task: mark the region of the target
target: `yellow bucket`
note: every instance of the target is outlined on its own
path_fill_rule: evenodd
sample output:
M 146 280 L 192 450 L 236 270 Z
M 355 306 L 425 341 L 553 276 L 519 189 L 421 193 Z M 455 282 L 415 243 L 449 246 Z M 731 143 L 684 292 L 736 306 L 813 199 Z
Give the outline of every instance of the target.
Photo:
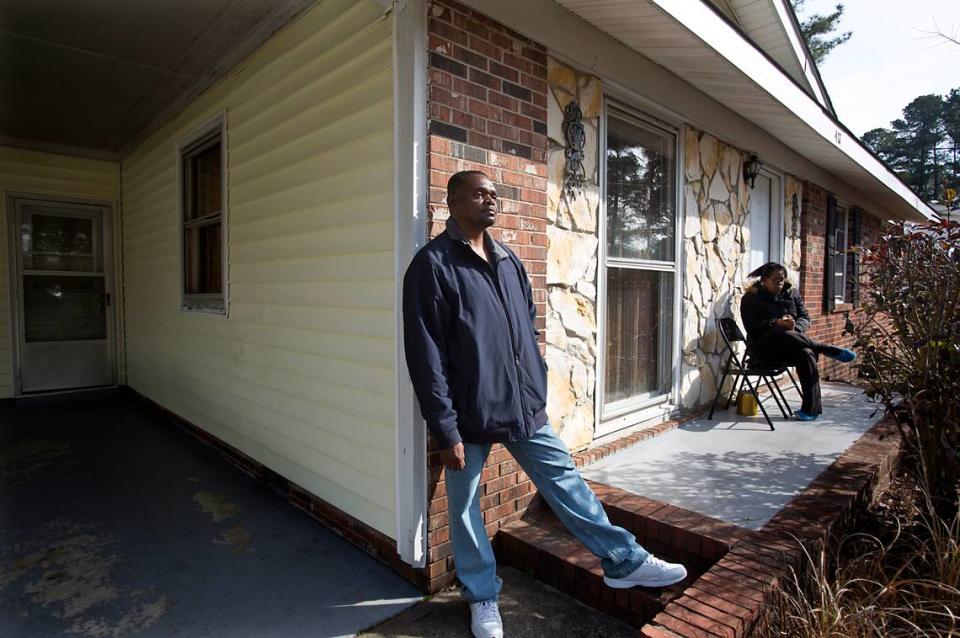
M 757 401 L 753 393 L 742 389 L 737 396 L 737 414 L 741 416 L 756 416 L 758 413 L 758 406 Z

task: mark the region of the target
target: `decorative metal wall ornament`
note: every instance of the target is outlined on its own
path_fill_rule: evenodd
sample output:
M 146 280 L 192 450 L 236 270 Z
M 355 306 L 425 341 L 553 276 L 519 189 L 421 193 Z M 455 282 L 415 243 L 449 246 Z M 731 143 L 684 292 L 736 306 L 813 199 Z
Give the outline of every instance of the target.
M 798 196 L 795 192 L 791 197 L 792 217 L 792 236 L 796 237 L 800 237 L 800 209 Z
M 568 197 L 573 198 L 582 193 L 586 180 L 585 167 L 583 163 L 584 157 L 585 132 L 582 120 L 583 116 L 582 111 L 577 101 L 572 101 L 564 108 L 564 118 L 562 124 L 562 128 L 566 144 L 565 153 L 565 175 L 564 192 Z

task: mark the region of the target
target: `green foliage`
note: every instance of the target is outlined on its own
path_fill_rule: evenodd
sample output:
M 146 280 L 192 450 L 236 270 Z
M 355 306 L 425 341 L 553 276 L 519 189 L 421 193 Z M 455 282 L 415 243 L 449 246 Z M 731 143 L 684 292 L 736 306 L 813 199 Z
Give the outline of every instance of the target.
M 903 109 L 903 117 L 892 122 L 890 128 L 879 128 L 867 131 L 861 140 L 870 148 L 906 183 L 925 200 L 930 202 L 941 200 L 946 186 L 960 190 L 960 89 L 954 89 L 944 97 L 933 94 L 917 97 Z
M 877 245 L 863 251 L 865 297 L 862 318 L 855 331 L 860 359 L 859 367 L 871 386 L 871 393 L 878 397 L 895 418 L 913 462 L 912 468 L 920 484 L 927 489 L 945 517 L 957 512 L 960 483 L 960 224 L 946 221 L 912 229 L 901 225 L 881 238 Z
M 833 49 L 849 40 L 852 35 L 850 31 L 834 35 L 844 11 L 844 4 L 837 4 L 834 12 L 825 15 L 819 14 L 814 14 L 808 17 L 800 23 L 801 31 L 815 62 L 819 65 Z M 791 0 L 795 12 L 799 15 L 806 0 Z

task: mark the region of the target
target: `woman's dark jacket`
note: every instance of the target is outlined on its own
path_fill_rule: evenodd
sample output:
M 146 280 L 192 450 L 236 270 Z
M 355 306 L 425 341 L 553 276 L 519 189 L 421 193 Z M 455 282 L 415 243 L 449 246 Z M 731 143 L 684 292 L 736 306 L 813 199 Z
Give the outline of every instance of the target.
M 534 324 L 536 316 L 529 280 L 520 260 L 505 246 L 484 235 L 490 263 L 475 254 L 451 218 L 447 224 L 447 230 L 428 243 L 414 258 L 405 275 L 402 300 L 406 362 L 429 431 L 443 450 L 460 442 L 473 443 L 502 442 L 528 439 L 547 422 L 546 407 L 547 386 L 546 365 L 540 351 Z
M 785 315 L 792 316 L 796 322 L 795 330 L 801 333 L 806 332 L 810 325 L 810 318 L 805 308 L 799 292 L 787 282 L 777 295 L 772 295 L 763 289 L 759 282 L 747 289 L 741 301 L 741 316 L 748 338 L 752 342 L 756 342 L 760 337 L 773 328 L 775 323 Z

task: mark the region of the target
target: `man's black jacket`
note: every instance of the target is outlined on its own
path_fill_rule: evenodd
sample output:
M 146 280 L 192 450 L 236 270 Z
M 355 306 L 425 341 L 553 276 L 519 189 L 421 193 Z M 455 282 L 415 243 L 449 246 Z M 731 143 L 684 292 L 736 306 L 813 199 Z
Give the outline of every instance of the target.
M 404 277 L 403 302 L 405 353 L 411 379 L 429 430 L 441 448 L 449 448 L 459 442 L 484 443 L 527 439 L 546 423 L 546 365 L 540 353 L 534 324 L 535 312 L 529 281 L 520 260 L 506 247 L 485 235 L 490 264 L 473 252 L 452 219 L 447 222 L 447 229 L 416 254 Z
M 792 316 L 796 322 L 795 330 L 802 333 L 806 332 L 810 324 L 810 319 L 798 291 L 786 282 L 778 295 L 772 295 L 764 290 L 759 282 L 748 288 L 741 301 L 741 317 L 749 339 L 755 341 L 768 331 L 774 327 L 775 322 L 785 315 Z

